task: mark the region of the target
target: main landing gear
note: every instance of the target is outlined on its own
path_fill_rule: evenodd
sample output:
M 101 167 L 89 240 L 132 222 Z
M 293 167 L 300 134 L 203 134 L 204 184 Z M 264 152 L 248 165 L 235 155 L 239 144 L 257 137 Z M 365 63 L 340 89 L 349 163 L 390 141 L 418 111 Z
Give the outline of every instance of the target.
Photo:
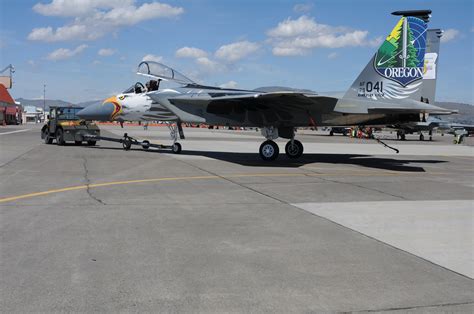
M 270 161 L 274 160 L 278 157 L 279 153 L 279 148 L 277 144 L 273 141 L 272 140 L 268 140 L 264 142 L 263 142 L 260 147 L 259 152 L 261 158 L 266 161 Z
M 279 137 L 279 130 L 275 128 L 262 128 L 262 135 L 268 139 L 261 144 L 259 150 L 259 154 L 262 159 L 266 161 L 272 161 L 278 158 L 279 152 L 279 147 L 273 140 Z M 303 153 L 304 149 L 303 144 L 299 141 L 294 139 L 294 129 L 285 128 L 284 130 L 280 129 L 281 137 L 290 138 L 290 139 L 285 146 L 285 153 L 289 159 L 295 159 L 301 157 Z

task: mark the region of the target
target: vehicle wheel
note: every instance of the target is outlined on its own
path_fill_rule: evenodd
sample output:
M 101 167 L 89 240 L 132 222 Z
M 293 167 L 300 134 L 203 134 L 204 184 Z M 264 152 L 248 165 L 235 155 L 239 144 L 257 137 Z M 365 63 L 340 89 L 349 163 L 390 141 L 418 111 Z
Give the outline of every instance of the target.
M 75 145 L 79 145 L 77 146 L 82 145 L 82 141 L 75 141 Z
M 286 145 L 285 148 L 285 152 L 288 157 L 292 159 L 300 158 L 303 153 L 303 146 L 301 142 L 297 140 L 293 140 L 293 144 L 290 140 Z
M 95 146 L 96 145 L 96 141 L 90 140 L 86 142 L 88 143 L 87 144 L 90 146 Z
M 49 131 L 50 130 L 46 129 L 43 131 L 43 135 L 44 143 L 47 144 L 52 144 L 53 140 L 53 137 L 52 139 L 49 133 Z
M 124 151 L 125 150 L 130 150 L 130 149 L 132 145 L 131 140 L 127 138 L 124 138 L 122 143 Z
M 181 153 L 182 149 L 182 147 L 180 143 L 174 143 L 172 146 L 172 151 L 174 154 L 178 154 Z
M 56 141 L 57 145 L 65 145 L 63 130 L 62 129 L 58 129 L 56 133 Z
M 260 145 L 259 152 L 261 158 L 266 161 L 270 161 L 274 160 L 278 157 L 279 153 L 279 147 L 274 141 L 268 140 L 264 142 Z
M 150 147 L 150 142 L 148 140 L 144 140 L 142 143 L 142 148 L 146 150 L 148 150 Z
M 406 135 L 405 134 L 401 134 L 400 139 L 403 141 L 407 140 L 406 139 Z
M 420 134 L 419 139 L 420 141 L 424 141 L 424 135 L 422 134 Z
M 333 134 L 335 133 L 331 130 L 329 134 L 331 136 L 335 135 Z

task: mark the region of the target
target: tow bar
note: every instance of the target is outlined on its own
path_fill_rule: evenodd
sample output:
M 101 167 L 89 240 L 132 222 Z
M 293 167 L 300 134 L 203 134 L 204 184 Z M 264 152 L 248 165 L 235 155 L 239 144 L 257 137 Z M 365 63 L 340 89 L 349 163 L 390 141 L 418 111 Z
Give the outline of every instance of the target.
M 166 149 L 171 150 L 173 153 L 178 154 L 181 152 L 182 148 L 180 143 L 176 142 L 172 145 L 168 145 L 156 144 L 151 143 L 147 140 L 140 141 L 130 136 L 126 133 L 124 133 L 123 138 L 116 138 L 100 136 L 92 135 L 85 135 L 83 136 L 85 140 L 106 141 L 116 142 L 122 144 L 123 149 L 127 151 L 131 149 L 132 145 L 141 146 L 144 150 L 148 150 L 151 147 L 156 148 L 161 150 Z

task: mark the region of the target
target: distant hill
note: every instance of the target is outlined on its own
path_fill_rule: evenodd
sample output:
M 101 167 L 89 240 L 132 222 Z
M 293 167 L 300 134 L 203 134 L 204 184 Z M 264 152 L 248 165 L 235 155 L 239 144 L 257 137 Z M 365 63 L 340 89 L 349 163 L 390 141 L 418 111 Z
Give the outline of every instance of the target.
M 467 104 L 463 103 L 447 102 L 435 102 L 435 105 L 444 108 L 452 110 L 458 110 L 458 114 L 443 116 L 442 115 L 441 119 L 451 122 L 466 124 L 474 124 L 474 106 Z
M 20 102 L 22 106 L 33 106 L 41 108 L 43 108 L 43 100 L 41 99 L 29 99 L 19 98 L 15 100 L 19 102 Z M 62 100 L 56 100 L 46 99 L 46 110 L 49 110 L 49 106 L 65 106 L 76 105 Z
M 71 106 L 86 107 L 90 105 L 98 103 L 102 103 L 103 100 L 94 100 L 82 102 L 75 104 L 71 102 L 67 102 L 62 100 L 58 100 L 46 99 L 46 110 L 49 110 L 49 106 Z M 19 102 L 24 106 L 33 106 L 41 108 L 43 108 L 43 100 L 41 99 L 29 99 L 19 98 L 15 100 Z
M 99 103 L 99 104 L 103 103 L 104 100 L 90 100 L 92 101 L 87 101 L 78 103 L 77 105 L 81 107 L 85 107 L 95 104 Z

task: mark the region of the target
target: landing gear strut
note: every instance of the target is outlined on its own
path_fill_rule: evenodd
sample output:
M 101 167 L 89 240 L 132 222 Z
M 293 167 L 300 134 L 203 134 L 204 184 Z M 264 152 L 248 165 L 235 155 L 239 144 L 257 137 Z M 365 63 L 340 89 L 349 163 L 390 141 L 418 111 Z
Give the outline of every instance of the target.
M 181 139 L 185 139 L 184 134 L 180 121 L 175 124 L 169 124 L 168 127 L 170 131 L 170 136 L 173 142 L 173 143 L 171 147 L 173 153 L 177 154 L 181 153 L 182 149 L 182 148 L 181 144 L 177 142 L 178 138 L 178 134 Z

